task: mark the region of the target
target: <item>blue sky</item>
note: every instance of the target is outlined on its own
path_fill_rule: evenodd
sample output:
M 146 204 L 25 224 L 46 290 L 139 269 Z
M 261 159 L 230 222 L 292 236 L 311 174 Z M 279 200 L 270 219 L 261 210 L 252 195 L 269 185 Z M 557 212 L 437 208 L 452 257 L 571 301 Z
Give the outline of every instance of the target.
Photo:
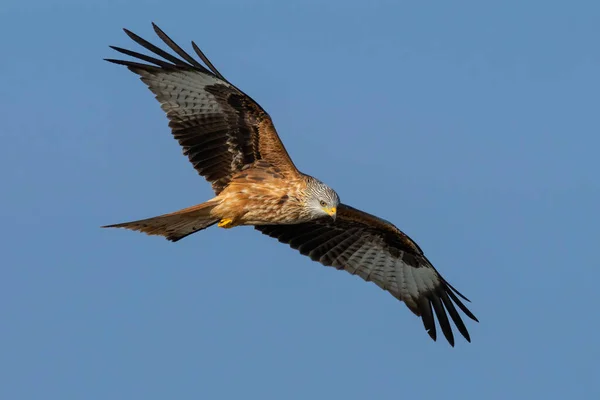
M 600 5 L 596 2 L 519 1 L 393 2 L 171 1 L 4 1 L 0 10 L 1 86 L 0 206 L 2 263 L 0 270 L 0 399 L 176 399 L 437 398 L 600 398 L 598 262 L 600 109 Z M 468 323 L 473 343 L 458 338 L 456 348 L 429 339 L 418 319 L 387 293 L 346 273 L 325 268 L 249 228 L 204 231 L 175 244 L 133 232 L 99 229 L 100 225 L 153 216 L 202 202 L 211 196 L 210 186 L 195 173 L 170 135 L 164 115 L 152 95 L 133 73 L 101 60 L 115 55 L 107 45 L 137 49 L 121 30 L 124 26 L 153 41 L 152 20 L 187 49 L 194 39 L 226 77 L 266 107 L 297 166 L 336 188 L 343 201 L 394 222 L 418 242 L 439 271 L 468 298 L 481 323 Z

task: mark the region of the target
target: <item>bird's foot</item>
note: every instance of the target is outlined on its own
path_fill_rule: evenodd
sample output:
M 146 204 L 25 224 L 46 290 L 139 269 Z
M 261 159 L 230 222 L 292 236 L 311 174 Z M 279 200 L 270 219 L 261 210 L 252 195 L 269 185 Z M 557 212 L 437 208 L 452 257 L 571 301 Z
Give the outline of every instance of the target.
M 223 220 L 222 218 L 218 224 L 218 227 L 228 229 L 234 227 L 233 220 L 229 218 L 223 218 Z

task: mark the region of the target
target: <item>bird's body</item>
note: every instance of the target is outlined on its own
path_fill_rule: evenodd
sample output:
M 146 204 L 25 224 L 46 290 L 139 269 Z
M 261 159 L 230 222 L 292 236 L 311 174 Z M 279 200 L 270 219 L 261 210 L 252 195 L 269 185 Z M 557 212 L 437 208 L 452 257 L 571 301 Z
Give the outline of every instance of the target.
M 282 143 L 268 114 L 252 99 L 224 78 L 192 41 L 192 46 L 204 65 L 192 58 L 154 24 L 155 32 L 180 58 L 174 56 L 125 29 L 129 37 L 162 59 L 117 47 L 113 49 L 147 63 L 110 59 L 114 63 L 124 65 L 137 74 L 155 95 L 169 119 L 173 135 L 196 170 L 212 184 L 215 197 L 199 205 L 156 217 L 107 226 L 124 228 L 162 236 L 173 242 L 216 224 L 224 229 L 242 225 L 251 225 L 264 234 L 275 238 L 324 265 L 344 270 L 376 284 L 406 304 L 413 313 L 421 317 L 430 336 L 436 340 L 435 314 L 446 338 L 453 346 L 454 340 L 448 314 L 462 335 L 470 342 L 470 336 L 455 306 L 472 319 L 477 320 L 458 297 L 466 299 L 441 277 L 414 241 L 389 222 L 341 203 L 337 193 L 319 180 L 299 172 Z
M 298 174 L 293 177 L 285 178 L 276 167 L 267 162 L 259 161 L 235 175 L 227 187 L 213 199 L 219 203 L 213 210 L 213 215 L 221 219 L 229 219 L 233 221 L 232 226 L 243 225 L 290 224 L 310 221 L 310 215 L 304 212 L 305 190 L 307 186 L 308 177 Z

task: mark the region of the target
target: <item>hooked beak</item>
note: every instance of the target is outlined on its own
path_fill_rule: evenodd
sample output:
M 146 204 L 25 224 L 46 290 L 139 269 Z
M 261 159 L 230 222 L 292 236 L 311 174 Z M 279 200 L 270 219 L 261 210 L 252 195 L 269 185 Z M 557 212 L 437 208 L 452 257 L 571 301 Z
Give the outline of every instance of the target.
M 334 222 L 336 218 L 336 211 L 337 211 L 336 207 L 329 207 L 331 208 L 327 208 L 323 209 L 333 218 Z

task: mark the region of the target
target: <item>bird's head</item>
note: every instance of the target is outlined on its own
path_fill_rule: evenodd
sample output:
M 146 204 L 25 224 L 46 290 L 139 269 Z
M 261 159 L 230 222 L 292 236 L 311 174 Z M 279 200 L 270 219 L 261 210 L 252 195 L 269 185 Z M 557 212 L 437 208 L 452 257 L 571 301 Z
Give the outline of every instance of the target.
M 337 213 L 337 208 L 340 202 L 338 194 L 328 186 L 314 178 L 308 179 L 306 206 L 309 213 L 312 219 L 320 218 L 325 216 L 329 216 L 335 220 Z

